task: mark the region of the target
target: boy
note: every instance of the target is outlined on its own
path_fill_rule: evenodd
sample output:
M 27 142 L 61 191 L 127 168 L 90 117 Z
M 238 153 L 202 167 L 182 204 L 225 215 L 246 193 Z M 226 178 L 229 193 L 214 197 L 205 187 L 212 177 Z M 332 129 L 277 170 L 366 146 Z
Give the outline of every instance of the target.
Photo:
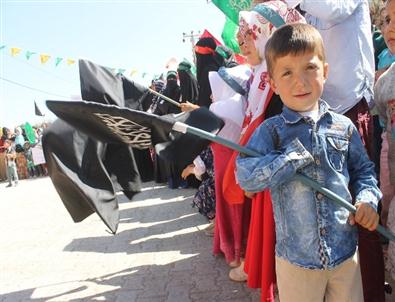
M 272 35 L 266 46 L 265 54 L 271 86 L 275 93 L 279 94 L 284 104 L 284 108 L 281 114 L 267 120 L 256 130 L 246 147 L 259 151 L 262 157 L 247 157 L 240 155 L 237 160 L 237 178 L 244 191 L 258 192 L 267 188 L 271 189 L 276 230 L 276 270 L 280 301 L 363 301 L 361 278 L 357 249 L 357 230 L 354 225 L 355 221 L 370 230 L 374 230 L 379 222 L 376 210 L 378 201 L 381 197 L 374 174 L 373 163 L 369 161 L 357 130 L 348 118 L 330 111 L 327 103 L 320 99 L 328 72 L 321 36 L 314 27 L 304 24 L 290 24 L 280 28 Z M 301 172 L 352 203 L 349 185 L 355 196 L 357 210 L 355 217 L 320 193 L 292 178 L 296 172 Z
M 5 155 L 7 170 L 7 174 L 9 185 L 8 183 L 7 187 L 11 187 L 12 185 L 12 180 L 14 177 L 15 185 L 15 186 L 18 185 L 18 177 L 16 165 L 16 153 L 15 148 L 11 140 L 7 139 L 4 141 Z

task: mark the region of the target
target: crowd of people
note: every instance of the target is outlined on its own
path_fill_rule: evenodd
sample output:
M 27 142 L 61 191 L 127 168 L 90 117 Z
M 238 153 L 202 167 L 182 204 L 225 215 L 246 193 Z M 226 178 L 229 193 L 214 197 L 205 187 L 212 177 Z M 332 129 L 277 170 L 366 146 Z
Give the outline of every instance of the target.
M 40 127 L 33 127 L 28 123 L 24 123 L 26 124 L 16 127 L 13 132 L 12 130 L 4 126 L 0 131 L 0 180 L 7 180 L 8 182 L 7 187 L 17 186 L 20 179 L 32 178 L 41 176 L 45 176 L 48 174 L 43 153 L 41 140 L 43 133 L 43 129 L 47 126 L 45 123 Z
M 276 291 L 281 301 L 385 301 L 385 266 L 391 278 L 395 278 L 395 245 L 379 235 L 375 230 L 379 222 L 395 232 L 395 63 L 395 1 L 350 0 L 346 1 L 278 1 L 254 1 L 250 10 L 240 12 L 237 38 L 245 63 L 238 65 L 230 51 L 218 46 L 213 38 L 200 38 L 195 47 L 196 79 L 191 71 L 191 64 L 185 61 L 179 64 L 178 70 L 169 72 L 165 79 L 154 79 L 151 88 L 181 103 L 178 107 L 154 95 L 145 105 L 148 112 L 161 115 L 207 107 L 224 120 L 225 125 L 218 135 L 258 152 L 260 156 L 241 154 L 214 142 L 187 166 L 164 163 L 151 152 L 153 177 L 156 181 L 167 182 L 170 188 L 198 187 L 193 203 L 211 223 L 206 230 L 207 235 L 213 236 L 213 255 L 223 255 L 230 268 L 229 278 L 237 282 L 246 282 L 249 287 L 261 289 L 262 301 L 274 301 Z M 300 172 L 356 206 L 355 215 L 335 204 L 325 195 L 316 191 L 296 177 Z

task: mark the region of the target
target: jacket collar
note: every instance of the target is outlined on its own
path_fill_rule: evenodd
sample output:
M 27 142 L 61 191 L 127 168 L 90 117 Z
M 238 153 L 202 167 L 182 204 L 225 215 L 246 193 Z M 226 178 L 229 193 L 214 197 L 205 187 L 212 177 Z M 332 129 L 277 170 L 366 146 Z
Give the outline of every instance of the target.
M 290 109 L 284 105 L 282 114 L 281 115 L 287 124 L 288 123 L 293 124 L 298 122 L 305 117 L 298 112 L 294 111 Z M 325 115 L 330 110 L 331 110 L 330 106 L 323 100 L 319 98 L 319 119 L 321 119 L 323 115 Z

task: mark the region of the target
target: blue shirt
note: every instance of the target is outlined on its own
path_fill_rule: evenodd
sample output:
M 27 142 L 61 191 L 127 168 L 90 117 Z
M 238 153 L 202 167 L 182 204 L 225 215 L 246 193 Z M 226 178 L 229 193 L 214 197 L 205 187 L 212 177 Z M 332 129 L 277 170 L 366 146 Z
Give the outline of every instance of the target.
M 378 57 L 379 59 L 378 65 L 378 69 L 383 69 L 388 67 L 393 63 L 395 62 L 395 54 L 391 54 L 391 53 L 388 48 L 386 48 L 380 53 Z
M 364 97 L 371 108 L 373 105 L 373 91 L 375 66 L 374 61 L 374 54 L 371 29 L 368 0 L 302 0 L 300 4 L 301 9 L 307 12 L 305 16 L 307 22 L 315 27 L 320 33 L 323 39 L 326 55 L 326 59 L 329 64 L 329 71 L 328 78 L 324 86 L 324 91 L 322 96 L 337 113 L 345 113 L 354 106 Z
M 354 190 L 356 202 L 368 202 L 376 209 L 381 193 L 377 187 L 373 163 L 369 160 L 357 130 L 348 118 L 330 111 L 326 102 L 320 101 L 319 117 L 317 122 L 285 107 L 281 114 L 267 120 L 256 130 L 246 146 L 260 153 L 261 157 L 238 156 L 237 161 L 237 178 L 241 187 L 247 192 L 258 192 L 270 188 L 272 197 L 276 232 L 276 255 L 283 258 L 293 264 L 309 269 L 325 269 L 337 266 L 355 253 L 357 244 L 357 228 L 348 224 L 349 212 L 310 187 L 293 178 L 296 172 L 306 175 L 351 203 L 352 199 L 348 186 Z

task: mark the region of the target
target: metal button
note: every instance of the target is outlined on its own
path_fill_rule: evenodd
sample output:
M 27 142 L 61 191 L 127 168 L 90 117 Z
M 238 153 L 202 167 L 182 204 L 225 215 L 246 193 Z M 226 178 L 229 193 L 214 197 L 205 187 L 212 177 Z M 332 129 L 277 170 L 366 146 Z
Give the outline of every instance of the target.
M 320 165 L 320 161 L 319 158 L 316 158 L 315 160 L 315 164 L 318 165 Z

